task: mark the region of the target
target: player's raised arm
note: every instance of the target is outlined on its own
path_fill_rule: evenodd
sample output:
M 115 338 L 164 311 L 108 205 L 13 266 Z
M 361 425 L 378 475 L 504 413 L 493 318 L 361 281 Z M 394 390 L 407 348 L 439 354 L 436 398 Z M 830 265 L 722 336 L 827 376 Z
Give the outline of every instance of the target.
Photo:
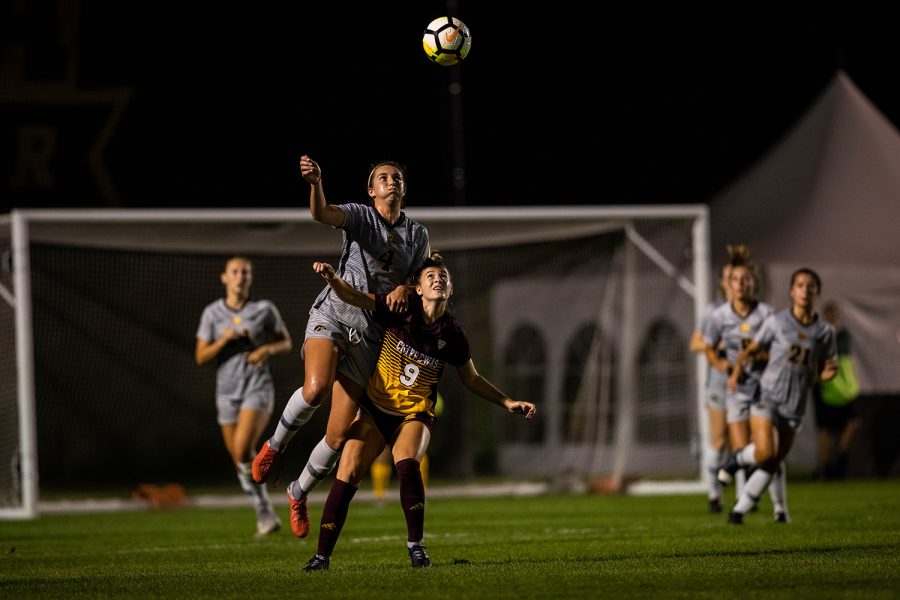
M 336 274 L 334 269 L 330 264 L 322 262 L 313 262 L 313 269 L 320 274 L 331 287 L 339 298 L 344 302 L 370 311 L 375 309 L 375 294 L 364 293 L 354 288 Z
M 322 182 L 322 173 L 318 164 L 307 155 L 301 155 L 299 163 L 302 177 L 310 184 L 310 211 L 312 218 L 318 222 L 340 228 L 344 221 L 344 211 L 336 206 L 328 204 L 324 194 L 324 190 Z

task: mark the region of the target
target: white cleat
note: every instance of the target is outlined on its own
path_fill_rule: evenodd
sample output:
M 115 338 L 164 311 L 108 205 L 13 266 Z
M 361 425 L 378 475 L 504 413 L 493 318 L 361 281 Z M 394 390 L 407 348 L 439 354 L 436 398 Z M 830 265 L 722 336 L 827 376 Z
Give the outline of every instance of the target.
M 256 537 L 261 538 L 276 532 L 281 528 L 281 519 L 273 512 L 271 513 L 264 513 L 259 516 L 257 520 L 257 528 Z

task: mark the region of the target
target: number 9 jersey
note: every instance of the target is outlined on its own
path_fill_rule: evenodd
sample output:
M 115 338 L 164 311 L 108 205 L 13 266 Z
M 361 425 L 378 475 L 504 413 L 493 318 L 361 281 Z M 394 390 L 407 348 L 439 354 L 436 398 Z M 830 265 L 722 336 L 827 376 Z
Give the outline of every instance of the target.
M 387 307 L 384 294 L 376 294 L 374 320 L 385 327 L 376 367 L 367 385 L 367 395 L 378 408 L 389 414 L 407 415 L 425 412 L 434 417 L 434 408 L 437 397 L 437 384 L 446 363 L 459 367 L 467 363 L 471 357 L 468 339 L 457 319 L 447 312 L 431 324 L 425 322 L 419 297 L 410 297 L 410 307 L 406 313 L 391 313 Z

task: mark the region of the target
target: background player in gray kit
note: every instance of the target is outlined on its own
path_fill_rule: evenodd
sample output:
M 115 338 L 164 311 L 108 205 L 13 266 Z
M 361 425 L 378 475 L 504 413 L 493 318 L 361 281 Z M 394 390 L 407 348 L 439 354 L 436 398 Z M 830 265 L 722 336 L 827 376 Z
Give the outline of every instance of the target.
M 808 396 L 813 385 L 819 380 L 828 381 L 837 374 L 837 353 L 833 326 L 818 317 L 814 309 L 821 287 L 820 278 L 814 271 L 804 268 L 793 272 L 790 285 L 791 307 L 768 317 L 752 341 L 738 356 L 736 367 L 746 364 L 757 351 L 768 349 L 768 362 L 760 382 L 760 400 L 752 406 L 751 419 L 752 443 L 734 454 L 719 472 L 720 481 L 728 482 L 738 468 L 756 466 L 734 508 L 729 515 L 729 523 L 742 524 L 744 516 L 756 503 L 789 452 L 805 411 Z M 776 522 L 790 522 L 787 512 L 775 516 Z M 737 377 L 734 373 L 729 379 L 729 389 L 737 384 Z
M 765 364 L 765 355 L 763 351 L 753 355 L 753 359 L 739 368 L 735 366 L 738 355 L 745 346 L 750 343 L 763 322 L 774 310 L 771 306 L 758 300 L 758 278 L 756 266 L 749 260 L 749 249 L 745 246 L 729 246 L 731 270 L 729 277 L 730 301 L 712 312 L 704 334 L 707 345 L 706 355 L 711 365 L 724 374 L 736 372 L 738 377 L 736 386 L 726 390 L 726 418 L 728 426 L 730 446 L 735 452 L 750 443 L 750 406 L 757 401 L 759 392 L 759 379 Z M 780 475 L 776 484 L 771 487 L 774 514 L 786 512 L 786 479 Z M 726 358 L 719 357 L 715 349 L 724 342 Z M 739 479 L 736 494 L 741 495 L 743 479 Z
M 305 537 L 309 531 L 308 494 L 337 464 L 350 425 L 357 413 L 357 400 L 363 392 L 375 365 L 383 328 L 372 320 L 372 313 L 341 302 L 327 284 L 311 307 L 302 350 L 305 369 L 303 386 L 294 392 L 286 404 L 272 437 L 264 444 L 252 464 L 253 479 L 260 484 L 277 475 L 282 465 L 282 455 L 292 438 L 326 399 L 332 399 L 326 435 L 313 450 L 295 485 L 288 486 L 292 530 L 297 537 Z M 325 198 L 321 170 L 316 162 L 304 154 L 300 159 L 301 174 L 310 184 L 310 211 L 314 220 L 343 230 L 343 242 L 337 274 L 351 286 L 364 293 L 388 294 L 388 309 L 401 311 L 407 308 L 406 282 L 431 252 L 427 229 L 402 213 L 407 187 L 404 167 L 394 162 L 381 162 L 370 170 L 366 191 L 372 204 L 328 204 Z
M 293 347 L 291 337 L 276 306 L 269 300 L 250 300 L 250 289 L 253 281 L 251 260 L 237 256 L 228 260 L 220 277 L 227 295 L 207 305 L 202 313 L 196 336 L 195 359 L 198 366 L 216 359 L 216 400 L 218 420 L 226 447 L 235 466 L 239 483 L 252 502 L 257 514 L 257 535 L 266 535 L 280 529 L 281 522 L 273 507 L 265 487 L 251 481 L 251 461 L 259 439 L 268 423 L 274 408 L 274 386 L 268 362 L 272 356 L 290 351 Z
M 718 480 L 716 476 L 719 468 L 728 456 L 727 440 L 728 434 L 726 420 L 725 402 L 727 375 L 715 368 L 707 362 L 707 369 L 705 387 L 705 402 L 709 435 L 705 458 L 705 467 L 708 473 L 707 492 L 709 511 L 713 513 L 722 513 L 721 495 L 724 487 Z M 706 345 L 703 334 L 712 312 L 720 306 L 729 302 L 730 296 L 729 279 L 732 265 L 728 262 L 721 266 L 718 285 L 720 297 L 706 305 L 695 330 L 692 335 L 689 348 L 693 352 L 706 354 Z M 724 358 L 724 345 L 720 344 L 718 351 L 720 358 Z

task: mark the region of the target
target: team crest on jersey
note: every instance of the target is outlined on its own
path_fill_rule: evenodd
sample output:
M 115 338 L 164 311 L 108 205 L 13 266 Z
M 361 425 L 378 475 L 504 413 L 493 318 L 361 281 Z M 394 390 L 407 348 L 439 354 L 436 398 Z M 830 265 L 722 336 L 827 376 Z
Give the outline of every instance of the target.
M 808 336 L 803 332 L 798 332 L 798 339 L 800 340 L 804 340 L 808 339 Z
M 749 332 L 751 328 L 749 324 L 745 323 L 742 323 L 740 327 L 741 331 L 745 333 Z
M 395 243 L 396 241 L 396 235 L 392 232 L 388 232 L 387 238 L 389 243 Z
M 233 324 L 237 325 L 241 324 L 242 320 L 239 316 L 234 316 L 232 319 Z
M 446 341 L 442 339 L 439 339 L 437 343 L 437 346 L 439 350 L 444 348 L 446 345 Z

